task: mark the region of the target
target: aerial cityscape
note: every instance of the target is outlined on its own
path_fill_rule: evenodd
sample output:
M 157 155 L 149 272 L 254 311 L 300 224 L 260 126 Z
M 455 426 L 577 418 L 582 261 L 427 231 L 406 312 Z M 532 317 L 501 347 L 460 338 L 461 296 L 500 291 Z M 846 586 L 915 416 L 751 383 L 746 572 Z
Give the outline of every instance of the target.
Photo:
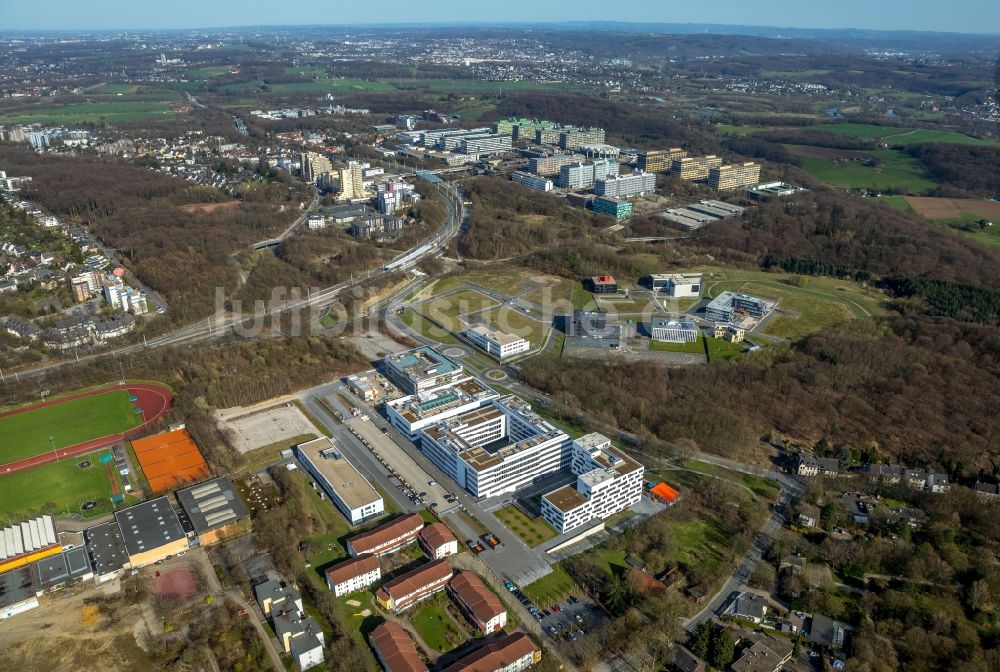
M 860 3 L 621 2 L 383 3 L 373 6 L 176 3 L 54 2 L 50 6 L 0 5 L 0 671 L 199 672 L 787 672 L 1000 671 L 1000 225 L 1000 8 L 978 0 Z

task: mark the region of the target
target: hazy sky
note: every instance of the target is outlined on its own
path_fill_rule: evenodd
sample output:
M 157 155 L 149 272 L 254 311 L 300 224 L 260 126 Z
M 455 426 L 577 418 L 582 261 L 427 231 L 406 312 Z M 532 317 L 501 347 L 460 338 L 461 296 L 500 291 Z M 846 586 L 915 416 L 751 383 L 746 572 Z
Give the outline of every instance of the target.
M 854 28 L 924 30 L 967 32 L 1000 32 L 1000 3 L 995 0 L 794 0 L 509 0 L 376 0 L 369 2 L 334 0 L 295 0 L 286 3 L 273 0 L 44 0 L 38 3 L 21 0 L 0 0 L 0 29 L 177 28 L 262 25 L 341 24 L 412 22 L 469 22 L 601 20 L 644 22 L 710 23 L 815 28 Z

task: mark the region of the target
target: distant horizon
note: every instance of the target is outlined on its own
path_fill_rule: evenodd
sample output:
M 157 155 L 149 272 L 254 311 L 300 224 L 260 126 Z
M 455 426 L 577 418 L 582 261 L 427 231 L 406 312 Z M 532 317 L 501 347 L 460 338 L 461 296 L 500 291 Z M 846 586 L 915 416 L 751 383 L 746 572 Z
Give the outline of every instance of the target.
M 834 7 L 779 0 L 754 5 L 736 0 L 703 0 L 695 5 L 641 0 L 619 0 L 612 9 L 604 0 L 551 0 L 546 4 L 525 0 L 507 0 L 503 16 L 532 16 L 530 21 L 497 21 L 495 7 L 457 0 L 440 0 L 432 5 L 418 6 L 408 0 L 381 0 L 378 17 L 393 17 L 388 21 L 371 21 L 373 11 L 367 6 L 339 6 L 328 1 L 302 0 L 291 9 L 268 2 L 175 0 L 170 3 L 146 4 L 123 0 L 94 0 L 84 3 L 68 0 L 49 0 L 43 12 L 28 3 L 0 3 L 0 32 L 73 32 L 203 30 L 265 28 L 330 27 L 337 28 L 411 26 L 508 26 L 618 23 L 622 25 L 712 26 L 733 28 L 799 31 L 854 31 L 943 33 L 977 35 L 1000 35 L 1000 3 L 983 0 L 954 0 L 946 5 L 926 0 L 881 0 L 874 4 L 863 0 L 842 0 Z M 997 26 L 993 31 L 983 31 L 982 26 Z M 844 23 L 845 16 L 854 20 Z

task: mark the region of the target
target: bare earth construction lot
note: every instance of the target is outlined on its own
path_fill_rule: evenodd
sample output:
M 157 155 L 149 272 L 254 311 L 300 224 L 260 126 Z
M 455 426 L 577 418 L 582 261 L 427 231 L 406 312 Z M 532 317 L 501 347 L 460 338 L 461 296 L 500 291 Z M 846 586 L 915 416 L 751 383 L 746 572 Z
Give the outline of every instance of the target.
M 228 431 L 234 446 L 242 453 L 247 453 L 256 449 L 286 441 L 302 435 L 311 434 L 318 436 L 322 435 L 297 407 L 285 404 L 250 412 L 245 408 L 232 408 L 217 412 L 217 418 L 224 431 Z
M 908 196 L 904 199 L 916 213 L 930 220 L 948 219 L 960 217 L 964 213 L 970 213 L 990 220 L 1000 220 L 1000 202 L 980 199 L 921 197 Z

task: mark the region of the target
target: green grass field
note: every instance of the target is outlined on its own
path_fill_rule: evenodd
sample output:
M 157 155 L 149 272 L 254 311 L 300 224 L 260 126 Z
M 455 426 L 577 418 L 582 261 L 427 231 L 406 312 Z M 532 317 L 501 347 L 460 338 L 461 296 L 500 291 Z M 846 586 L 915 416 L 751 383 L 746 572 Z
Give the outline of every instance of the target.
M 129 400 L 129 392 L 116 390 L 97 395 L 76 399 L 18 414 L 0 417 L 0 436 L 4 437 L 4 446 L 0 451 L 0 464 L 30 457 L 52 451 L 53 444 L 58 450 L 89 440 L 123 432 L 139 425 L 142 419 L 135 413 Z
M 858 160 L 835 161 L 830 159 L 810 158 L 802 158 L 802 168 L 813 177 L 829 185 L 845 188 L 864 188 L 874 190 L 898 189 L 914 195 L 928 193 L 939 185 L 928 172 L 914 159 L 901 150 L 877 150 L 867 153 L 881 160 L 881 165 L 874 167 L 865 166 Z
M 535 547 L 556 536 L 557 532 L 540 517 L 531 519 L 519 509 L 513 505 L 508 505 L 494 512 L 495 516 L 509 529 L 524 541 L 529 547 Z
M 894 195 L 882 195 L 876 202 L 882 203 L 902 212 L 914 212 L 907 202 L 904 196 Z
M 443 343 L 455 345 L 460 342 L 448 332 L 434 324 L 427 319 L 422 315 L 412 310 L 407 309 L 400 314 L 400 320 L 409 327 L 418 333 L 427 338 Z
M 0 476 L 0 520 L 5 515 L 39 513 L 76 513 L 90 517 L 112 511 L 110 482 L 104 465 L 98 461 L 99 456 L 108 451 L 100 451 L 93 454 L 71 458 Z M 91 500 L 98 502 L 97 508 L 86 512 L 80 509 L 82 503 Z M 79 468 L 79 463 L 90 460 L 91 465 L 86 468 Z M 117 479 L 117 469 L 113 469 L 113 474 Z
M 935 223 L 941 224 L 970 239 L 989 246 L 1000 246 L 1000 224 L 996 224 L 987 228 L 969 227 L 984 218 L 973 213 L 963 213 L 959 217 L 935 220 Z
M 793 276 L 788 274 L 748 271 L 719 267 L 702 267 L 697 269 L 705 274 L 706 296 L 713 297 L 725 290 L 738 290 L 766 297 L 779 299 L 778 309 L 798 312 L 798 317 L 777 316 L 765 327 L 765 333 L 792 340 L 839 323 L 885 313 L 883 296 L 852 281 L 816 276 L 807 277 L 805 287 L 798 287 L 787 283 Z
M 433 300 L 418 306 L 419 313 L 432 318 L 443 326 L 453 331 L 458 331 L 462 329 L 462 323 L 459 316 L 475 313 L 500 306 L 499 302 L 477 291 L 471 290 L 463 290 Z
M 66 106 L 13 111 L 0 113 L 0 124 L 30 124 L 34 123 L 53 124 L 72 124 L 86 122 L 97 122 L 103 119 L 108 122 L 141 120 L 174 114 L 171 109 L 178 101 L 135 101 L 123 100 L 117 101 L 77 103 Z
M 443 594 L 439 594 L 416 609 L 410 620 L 412 624 L 426 644 L 437 651 L 444 652 L 457 647 L 466 641 L 466 636 L 458 627 L 447 612 L 442 599 L 446 600 Z
M 539 608 L 545 608 L 563 599 L 569 595 L 577 591 L 577 586 L 574 580 L 565 570 L 559 562 L 552 566 L 552 572 L 526 586 L 522 586 L 522 590 Z
M 743 343 L 734 343 L 721 339 L 710 338 L 706 337 L 705 342 L 707 348 L 708 356 L 710 362 L 728 359 L 742 353 L 745 346 Z
M 478 317 L 489 324 L 493 328 L 498 329 L 506 333 L 515 334 L 528 340 L 533 348 L 540 346 L 548 329 L 546 325 L 521 311 L 507 306 L 503 306 L 480 313 Z
M 811 128 L 824 131 L 861 139 L 880 139 L 891 146 L 922 143 L 945 143 L 995 146 L 995 142 L 976 138 L 957 132 L 946 130 L 912 129 L 845 122 L 847 123 L 824 124 Z

